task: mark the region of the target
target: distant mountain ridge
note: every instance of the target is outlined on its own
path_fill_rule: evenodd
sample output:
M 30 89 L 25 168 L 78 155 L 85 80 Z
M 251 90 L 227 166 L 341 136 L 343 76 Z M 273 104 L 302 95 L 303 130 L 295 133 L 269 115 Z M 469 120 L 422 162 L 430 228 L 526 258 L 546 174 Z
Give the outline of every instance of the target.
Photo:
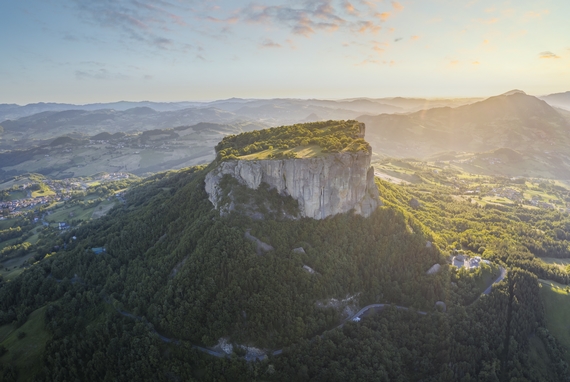
M 408 156 L 425 157 L 443 151 L 457 151 L 482 152 L 503 147 L 519 150 L 555 150 L 568 151 L 570 140 L 570 124 L 564 117 L 544 101 L 517 91 L 503 95 L 495 96 L 479 102 L 454 108 L 447 107 L 430 109 L 408 114 L 368 116 L 363 116 L 356 118 L 367 125 L 368 139 L 376 151 L 396 156 Z
M 33 103 L 22 106 L 14 104 L 0 104 L 0 120 L 12 120 L 32 115 L 43 112 L 50 112 L 72 110 L 81 110 L 90 111 L 106 109 L 122 111 L 137 107 L 148 107 L 158 111 L 171 111 L 183 109 L 197 105 L 199 103 L 187 102 L 177 102 L 167 103 L 143 101 L 141 102 L 135 102 L 119 101 L 121 102 L 87 104 L 81 105 L 62 103 Z
M 317 99 L 275 98 L 271 99 L 239 98 L 233 98 L 210 101 L 191 101 L 169 102 L 139 101 L 123 101 L 104 103 L 79 104 L 40 102 L 23 105 L 13 104 L 0 104 L 0 121 L 13 120 L 43 112 L 50 111 L 82 110 L 86 111 L 105 110 L 124 111 L 135 108 L 144 107 L 160 112 L 189 109 L 216 108 L 222 110 L 234 112 L 245 107 L 250 108 L 257 108 L 270 105 L 286 105 L 299 107 L 322 107 L 336 109 L 342 109 L 363 114 L 400 113 L 410 112 L 439 107 L 456 107 L 482 101 L 483 97 L 449 98 L 429 98 L 395 97 L 373 98 L 362 97 L 333 100 Z M 570 109 L 570 90 L 569 92 L 553 94 L 538 97 L 555 106 Z M 516 89 L 511 92 L 524 92 Z
M 567 92 L 551 94 L 549 95 L 538 97 L 541 99 L 545 101 L 551 105 L 552 106 L 562 108 L 566 110 L 570 111 L 570 91 L 567 91 Z
M 203 139 L 198 131 L 191 134 L 178 131 L 176 126 L 188 126 L 203 123 L 239 126 L 248 126 L 252 129 L 317 121 L 357 119 L 368 126 L 367 138 L 376 153 L 384 156 L 427 158 L 443 152 L 457 152 L 482 153 L 504 148 L 516 150 L 525 156 L 525 163 L 537 163 L 536 172 L 543 169 L 570 167 L 570 107 L 564 110 L 570 91 L 537 98 L 515 89 L 500 95 L 484 99 L 477 98 L 435 99 L 393 97 L 389 98 L 350 98 L 337 100 L 281 98 L 269 99 L 252 99 L 234 98 L 204 102 L 119 102 L 104 104 L 74 105 L 50 103 L 41 103 L 22 106 L 11 104 L 0 105 L 0 151 L 24 150 L 46 144 L 58 137 L 67 136 L 79 140 L 105 133 L 100 140 L 115 140 L 114 135 L 118 133 L 132 134 L 150 131 L 146 136 L 164 140 L 170 136 L 187 144 L 194 144 L 192 139 Z M 215 128 L 208 133 L 207 144 L 197 144 L 202 150 L 211 147 L 214 140 L 233 132 Z M 171 133 L 154 136 L 153 131 L 174 129 L 178 137 Z M 24 117 L 1 119 L 6 115 L 33 113 Z
M 234 98 L 203 102 L 157 102 L 145 101 L 135 102 L 123 101 L 107 103 L 97 103 L 80 105 L 63 103 L 34 103 L 22 106 L 15 104 L 0 104 L 0 121 L 14 120 L 45 112 L 59 112 L 71 110 L 96 111 L 101 110 L 125 111 L 135 108 L 149 108 L 158 112 L 172 112 L 187 109 L 217 109 L 235 113 L 239 119 L 245 117 L 260 119 L 268 119 L 268 123 L 281 124 L 295 123 L 301 121 L 308 115 L 313 114 L 322 115 L 323 119 L 350 119 L 362 114 L 400 113 L 411 112 L 427 108 L 447 106 L 458 106 L 475 102 L 481 99 L 475 98 L 447 99 L 431 99 L 394 97 L 396 98 L 356 98 L 336 100 L 280 98 L 268 99 L 250 99 Z
M 104 113 L 108 114 L 124 112 L 130 114 L 135 114 L 170 113 L 167 117 L 177 114 L 201 114 L 203 119 L 199 121 L 195 120 L 184 121 L 183 123 L 212 122 L 217 123 L 227 123 L 229 117 L 225 119 L 214 118 L 201 111 L 206 110 L 217 110 L 234 114 L 233 120 L 254 119 L 277 125 L 296 123 L 304 119 L 307 115 L 314 114 L 322 115 L 326 119 L 351 119 L 363 113 L 370 114 L 405 112 L 403 108 L 375 101 L 363 100 L 340 101 L 322 100 L 279 99 L 258 100 L 240 99 L 232 98 L 232 99 L 207 102 L 181 102 L 173 103 L 139 102 L 120 102 L 104 104 L 73 105 L 69 104 L 44 103 L 32 104 L 23 106 L 6 104 L 0 105 L 0 121 L 17 120 L 45 113 L 80 111 L 100 114 Z
M 172 128 L 176 126 L 194 124 L 206 121 L 217 123 L 236 123 L 248 119 L 236 117 L 233 113 L 214 108 L 200 109 L 185 109 L 174 111 L 159 112 L 147 107 L 138 107 L 120 111 L 106 109 L 90 111 L 82 110 L 47 111 L 18 119 L 14 121 L 8 120 L 0 123 L 4 127 L 5 133 L 24 134 L 35 133 L 39 135 L 49 134 L 53 136 L 68 134 L 72 132 L 94 134 L 102 132 L 114 133 L 118 132 L 141 131 L 159 128 Z

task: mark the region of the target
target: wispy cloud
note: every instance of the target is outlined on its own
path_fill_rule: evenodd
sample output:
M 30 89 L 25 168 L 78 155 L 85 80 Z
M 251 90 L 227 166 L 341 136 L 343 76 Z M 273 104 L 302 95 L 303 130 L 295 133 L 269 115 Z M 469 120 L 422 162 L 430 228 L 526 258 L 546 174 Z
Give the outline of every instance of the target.
M 343 7 L 346 12 L 352 15 L 358 15 L 359 13 L 356 9 L 353 4 L 348 1 L 343 1 Z
M 549 14 L 551 12 L 547 9 L 543 9 L 545 10 L 535 11 L 530 11 L 524 14 L 523 19 L 524 21 L 528 21 L 534 19 L 542 19 L 542 17 Z
M 364 33 L 368 32 L 377 33 L 382 29 L 381 27 L 370 21 L 359 21 L 357 25 L 357 29 L 359 33 Z
M 400 3 L 396 1 L 392 1 L 392 6 L 395 11 L 400 11 L 404 9 L 404 8 Z
M 266 39 L 260 44 L 260 48 L 281 48 L 282 46 L 281 44 L 277 43 L 270 39 Z
M 266 5 L 262 3 L 251 3 L 244 7 L 231 11 L 224 17 L 207 16 L 203 18 L 210 22 L 231 24 L 235 23 L 260 24 L 271 26 L 288 28 L 292 34 L 309 37 L 321 31 L 332 32 L 339 30 L 348 30 L 355 33 L 368 33 L 377 34 L 382 28 L 378 22 L 384 22 L 403 9 L 402 5 L 396 1 L 389 3 L 390 8 L 386 9 L 378 9 L 382 6 L 386 8 L 386 4 L 382 4 L 380 0 L 342 0 L 338 1 L 330 0 L 314 0 L 310 1 L 288 2 L 281 4 Z
M 234 24 L 238 22 L 239 21 L 239 17 L 235 16 L 231 16 L 223 19 L 222 18 L 218 18 L 211 16 L 206 16 L 206 18 L 207 20 L 212 22 L 219 23 Z
M 294 50 L 298 48 L 297 47 L 292 39 L 287 39 L 286 42 L 288 43 L 290 48 Z
M 383 12 L 381 13 L 377 13 L 374 15 L 382 21 L 382 22 L 386 21 L 391 17 L 391 13 L 389 12 Z
M 561 57 L 550 51 L 544 51 L 540 53 L 538 55 L 540 59 L 560 59 Z
M 393 60 L 384 60 L 370 59 L 370 58 L 362 61 L 354 65 L 357 66 L 376 65 L 384 65 L 395 66 L 396 62 Z
M 168 49 L 173 47 L 173 41 L 164 35 L 173 28 L 182 27 L 187 25 L 183 17 L 174 13 L 168 9 L 178 9 L 179 4 L 164 0 L 104 0 L 100 1 L 84 0 L 72 0 L 83 19 L 105 28 L 117 30 L 124 36 L 130 39 L 147 44 L 155 48 Z
M 257 23 L 270 24 L 274 23 L 288 26 L 293 34 L 301 35 L 307 37 L 313 34 L 318 30 L 323 30 L 334 31 L 347 21 L 337 14 L 331 4 L 331 0 L 320 0 L 308 3 L 302 8 L 294 8 L 287 6 L 269 6 L 252 4 L 236 12 L 242 20 L 248 23 Z
M 378 4 L 380 4 L 384 2 L 384 0 L 359 0 L 359 1 L 361 4 L 366 6 L 369 10 L 373 11 L 377 9 Z
M 115 73 L 111 72 L 104 68 L 93 70 L 79 70 L 75 71 L 75 75 L 76 79 L 81 80 L 87 79 L 102 80 L 124 80 L 129 79 L 129 76 L 121 73 Z
M 476 20 L 480 23 L 485 24 L 494 24 L 498 22 L 500 20 L 497 18 L 491 18 L 489 19 L 482 19 Z
M 372 48 L 376 53 L 381 54 L 385 52 L 385 48 L 389 45 L 388 44 L 377 42 L 373 42 L 373 44 Z

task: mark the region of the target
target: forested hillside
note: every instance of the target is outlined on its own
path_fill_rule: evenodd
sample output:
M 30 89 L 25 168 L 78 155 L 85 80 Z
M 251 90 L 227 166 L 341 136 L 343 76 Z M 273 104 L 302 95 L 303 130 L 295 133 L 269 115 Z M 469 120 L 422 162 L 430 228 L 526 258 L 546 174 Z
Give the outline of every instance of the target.
M 68 323 L 71 316 L 83 323 L 73 323 L 74 332 L 81 338 L 90 325 L 68 308 L 92 312 L 94 321 L 103 319 L 106 304 L 144 318 L 161 334 L 197 344 L 214 345 L 220 337 L 230 337 L 232 341 L 274 348 L 320 333 L 340 322 L 339 312 L 332 308 L 320 308 L 314 303 L 318 300 L 332 298 L 342 299 L 354 295 L 361 304 L 378 301 L 387 301 L 430 309 L 435 301 L 444 297 L 446 273 L 436 277 L 425 277 L 425 272 L 433 263 L 443 261 L 436 249 L 426 247 L 427 238 L 418 224 L 392 209 L 379 209 L 370 219 L 349 215 L 340 215 L 323 223 L 312 220 L 255 222 L 239 215 L 224 219 L 217 217 L 203 189 L 205 170 L 195 168 L 177 173 L 167 173 L 151 178 L 128 194 L 126 204 L 112 211 L 107 217 L 63 235 L 57 239 L 60 245 L 66 244 L 67 249 L 52 255 L 1 289 L 2 322 L 25 321 L 28 314 L 50 302 L 56 304 L 46 312 L 63 312 L 51 316 L 54 339 L 48 347 L 58 346 L 58 332 L 67 342 L 69 330 L 62 330 L 58 317 Z M 244 237 L 246 227 L 255 236 L 270 243 L 276 249 L 258 257 L 252 243 Z M 66 293 L 81 293 L 72 306 L 61 302 Z M 93 355 L 88 352 L 77 359 L 62 359 L 62 367 L 68 362 L 86 361 Z M 106 247 L 106 252 L 97 255 L 90 250 L 94 247 Z M 311 275 L 303 269 L 303 264 L 311 267 L 319 274 Z M 291 252 L 300 245 L 305 249 L 305 254 Z
M 378 182 L 384 204 L 368 218 L 345 213 L 325 220 L 254 221 L 236 213 L 223 218 L 213 210 L 204 190 L 204 176 L 210 168 L 196 167 L 159 174 L 144 181 L 126 194 L 124 202 L 102 218 L 61 235 L 42 238 L 42 249 L 58 247 L 13 281 L 1 284 L 0 296 L 0 331 L 16 327 L 0 360 L 5 381 L 32 378 L 43 381 L 88 380 L 369 380 L 513 380 L 566 380 L 568 371 L 563 349 L 544 327 L 544 317 L 537 276 L 567 280 L 567 275 L 535 264 L 530 240 L 515 248 L 514 232 L 524 232 L 524 226 L 511 228 L 507 216 L 496 210 L 471 210 L 444 195 L 430 194 L 431 190 L 404 188 Z M 509 268 L 507 278 L 478 300 L 481 272 L 456 271 L 445 263 L 449 248 L 475 251 Z M 247 363 L 239 346 L 231 358 L 219 359 L 200 352 L 194 346 L 213 346 L 223 337 L 230 343 L 268 349 L 267 360 Z M 333 301 L 350 300 L 357 308 L 374 303 L 390 303 L 411 308 L 407 311 L 393 308 L 335 329 L 344 319 L 344 304 L 337 309 Z M 33 358 L 21 356 L 17 333 L 32 327 L 44 334 L 46 347 Z M 260 253 L 245 232 L 274 248 Z M 546 251 L 557 251 L 555 242 L 534 241 Z M 439 274 L 425 274 L 436 263 L 443 265 Z M 447 312 L 436 310 L 435 301 L 445 301 Z M 464 221 L 458 216 L 473 212 L 473 219 Z M 536 342 L 547 352 L 535 355 Z M 534 221 L 531 213 L 526 221 L 540 225 L 540 216 Z M 412 196 L 418 198 L 421 204 L 409 203 Z M 270 354 L 284 346 L 283 354 Z

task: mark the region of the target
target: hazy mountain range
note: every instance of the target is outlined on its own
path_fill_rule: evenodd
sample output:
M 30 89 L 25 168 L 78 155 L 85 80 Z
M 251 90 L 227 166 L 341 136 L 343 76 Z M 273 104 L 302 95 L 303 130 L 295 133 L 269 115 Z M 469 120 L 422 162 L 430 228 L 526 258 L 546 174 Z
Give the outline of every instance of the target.
M 447 106 L 457 106 L 474 102 L 481 99 L 473 98 L 449 99 L 429 99 L 396 97 L 379 99 L 359 98 L 342 100 L 294 99 L 245 99 L 235 98 L 206 102 L 173 102 L 167 103 L 143 101 L 139 102 L 126 102 L 102 103 L 79 105 L 56 103 L 38 103 L 21 106 L 13 104 L 0 104 L 0 121 L 15 120 L 25 117 L 47 112 L 79 111 L 92 112 L 97 111 L 108 115 L 135 109 L 142 113 L 148 108 L 156 112 L 181 112 L 182 117 L 189 114 L 191 109 L 196 114 L 201 110 L 209 110 L 211 114 L 214 110 L 232 112 L 234 119 L 252 118 L 265 120 L 269 123 L 294 123 L 305 119 L 312 114 L 316 114 L 322 119 L 353 118 L 361 114 L 374 114 L 415 111 L 424 108 Z
M 195 124 L 200 122 L 229 123 L 238 121 L 234 114 L 223 110 L 211 108 L 203 109 L 184 109 L 176 111 L 169 111 L 159 112 L 147 107 L 137 107 L 122 111 L 118 111 L 110 109 L 104 109 L 91 111 L 81 110 L 47 111 L 20 118 L 14 121 L 8 120 L 1 123 L 6 133 L 22 136 L 33 136 L 37 138 L 46 138 L 61 135 L 70 134 L 93 135 L 103 132 L 114 133 L 118 132 L 141 131 Z
M 72 172 L 86 174 L 90 171 L 126 170 L 140 174 L 210 161 L 213 157 L 213 147 L 225 135 L 273 126 L 332 119 L 356 119 L 367 124 L 366 138 L 371 144 L 375 153 L 381 156 L 427 158 L 452 158 L 465 159 L 464 153 L 482 154 L 484 158 L 494 158 L 494 150 L 507 148 L 521 154 L 508 155 L 502 159 L 513 164 L 497 172 L 508 174 L 529 174 L 570 178 L 570 111 L 565 108 L 570 92 L 536 98 L 516 89 L 504 94 L 485 99 L 475 98 L 452 99 L 386 98 L 379 99 L 361 98 L 340 100 L 258 99 L 231 99 L 208 102 L 121 102 L 105 104 L 76 105 L 43 103 L 26 105 L 0 105 L 0 126 L 0 149 L 3 159 L 0 169 L 7 174 L 37 171 L 50 175 Z M 95 147 L 81 149 L 89 140 L 115 141 L 114 157 L 104 158 L 93 154 Z M 199 129 L 184 127 L 197 125 L 204 126 Z M 49 154 L 51 161 L 39 160 Z

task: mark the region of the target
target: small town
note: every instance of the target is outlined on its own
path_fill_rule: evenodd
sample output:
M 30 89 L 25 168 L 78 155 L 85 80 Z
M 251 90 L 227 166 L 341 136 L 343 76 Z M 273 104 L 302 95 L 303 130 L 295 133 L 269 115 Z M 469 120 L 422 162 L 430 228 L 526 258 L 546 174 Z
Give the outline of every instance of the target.
M 39 195 L 33 196 L 35 192 L 31 190 L 40 188 L 39 183 L 25 183 L 21 185 L 12 187 L 12 191 L 25 191 L 28 197 L 12 200 L 0 201 L 0 220 L 4 220 L 8 218 L 20 216 L 39 206 L 47 207 L 53 203 L 60 201 L 66 201 L 71 199 L 73 194 L 79 192 L 84 192 L 90 187 L 101 184 L 130 178 L 130 174 L 120 172 L 107 174 L 108 173 L 99 174 L 89 179 L 79 178 L 71 178 L 60 180 L 43 179 L 41 182 L 48 190 L 44 190 L 43 193 L 48 195 Z

